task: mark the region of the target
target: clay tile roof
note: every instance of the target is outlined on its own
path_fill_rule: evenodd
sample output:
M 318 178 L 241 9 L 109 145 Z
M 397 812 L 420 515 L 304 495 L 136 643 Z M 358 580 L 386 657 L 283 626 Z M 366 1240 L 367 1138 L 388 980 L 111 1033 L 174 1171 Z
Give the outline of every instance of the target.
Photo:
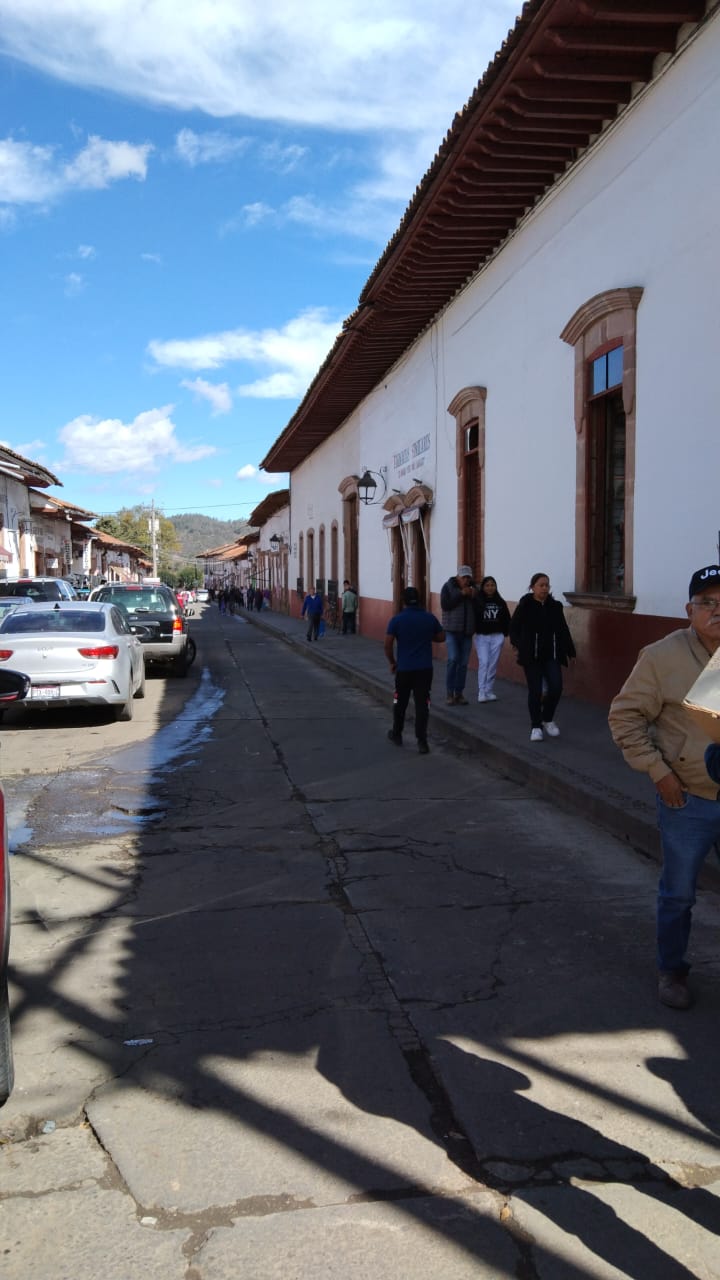
M 348 319 L 295 414 L 259 465 L 270 471 L 290 471 L 335 431 L 464 285 L 497 251 L 529 209 L 554 185 L 595 137 L 623 110 L 639 87 L 652 79 L 657 56 L 673 54 L 683 25 L 703 20 L 705 0 L 529 0 L 465 107 L 459 111 L 401 221 L 360 295 L 358 307 Z
M 286 488 L 271 492 L 253 511 L 249 517 L 250 524 L 256 527 L 261 527 L 265 524 L 279 511 L 289 505 L 290 491 Z

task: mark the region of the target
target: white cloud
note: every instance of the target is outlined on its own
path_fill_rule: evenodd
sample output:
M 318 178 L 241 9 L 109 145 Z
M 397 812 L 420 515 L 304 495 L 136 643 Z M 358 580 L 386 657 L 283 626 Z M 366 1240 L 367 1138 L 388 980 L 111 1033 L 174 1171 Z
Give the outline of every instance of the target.
M 469 5 L 463 0 L 365 0 L 344 0 L 343 5 L 329 6 L 326 0 L 273 0 L 247 0 L 241 5 L 222 0 L 204 4 L 180 4 L 173 0 L 0 0 L 0 43 L 5 52 L 73 85 L 87 86 L 185 110 L 200 110 L 218 118 L 237 116 L 340 129 L 385 131 L 389 119 L 398 131 L 411 134 L 430 128 L 438 138 L 496 51 L 520 9 L 520 0 L 484 0 L 484 4 Z
M 215 384 L 210 383 L 199 377 L 193 380 L 182 380 L 181 385 L 185 388 L 192 391 L 196 397 L 207 400 L 213 407 L 212 416 L 227 413 L 231 410 L 233 402 L 231 393 L 227 383 Z
M 96 251 L 95 247 L 91 245 L 82 244 L 77 247 L 77 256 L 84 260 L 89 260 L 96 257 Z
M 284 145 L 278 142 L 272 142 L 262 146 L 260 150 L 260 158 L 267 167 L 281 174 L 288 174 L 297 167 L 302 159 L 307 153 L 308 147 L 295 144 Z
M 147 349 L 158 365 L 194 370 L 219 368 L 229 363 L 245 362 L 270 371 L 266 376 L 237 388 L 239 395 L 263 398 L 301 398 L 336 338 L 342 322 L 329 316 L 324 308 L 312 308 L 303 312 L 280 329 L 267 329 L 256 331 L 237 329 L 193 338 L 150 342 Z
M 152 147 L 148 144 L 136 145 L 123 141 L 110 141 L 92 135 L 84 147 L 69 161 L 64 160 L 55 148 L 7 138 L 0 141 L 0 202 L 6 204 L 46 204 L 73 190 L 101 189 L 116 181 L 131 177 L 144 180 L 147 170 L 147 159 Z
M 76 296 L 84 290 L 85 284 L 84 278 L 81 273 L 72 272 L 65 276 L 64 281 L 65 287 L 64 291 L 66 296 L 71 297 Z
M 176 438 L 176 427 L 171 417 L 173 405 L 145 411 L 127 424 L 118 419 L 99 419 L 87 414 L 76 417 L 59 431 L 59 439 L 65 450 L 62 466 L 66 470 L 102 474 L 114 474 L 126 472 L 156 474 L 166 463 L 191 463 L 216 453 L 215 447 L 209 445 L 185 446 Z
M 207 131 L 200 134 L 186 127 L 175 136 L 175 151 L 179 158 L 192 167 L 206 163 L 218 163 L 225 162 L 242 154 L 246 151 L 252 140 L 246 137 L 236 137 L 221 131 Z
M 241 481 L 251 480 L 257 483 L 273 488 L 281 488 L 287 480 L 275 473 L 272 474 L 267 472 L 261 471 L 255 466 L 251 464 L 245 464 L 236 472 L 236 478 Z
M 142 261 L 152 262 L 159 265 L 162 265 L 162 256 L 156 253 L 144 252 L 140 254 L 140 256 Z
M 64 174 L 67 185 L 84 189 L 99 189 L 107 187 L 115 180 L 132 177 L 144 180 L 147 172 L 147 158 L 152 148 L 151 144 L 134 145 L 124 141 L 120 142 L 106 140 L 96 136 L 90 136 L 87 144 L 65 168 Z

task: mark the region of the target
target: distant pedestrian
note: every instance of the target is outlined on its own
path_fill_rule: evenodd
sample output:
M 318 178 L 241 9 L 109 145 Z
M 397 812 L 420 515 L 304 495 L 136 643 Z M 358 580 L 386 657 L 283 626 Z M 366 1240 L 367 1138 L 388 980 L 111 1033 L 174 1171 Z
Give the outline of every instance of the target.
M 316 590 L 307 594 L 303 603 L 302 610 L 302 616 L 307 618 L 308 623 L 307 636 L 307 641 L 318 640 L 319 634 L 320 624 L 323 612 L 323 595 Z
M 720 564 L 696 570 L 689 583 L 689 602 L 685 607 L 690 625 L 642 649 L 635 666 L 610 706 L 609 722 L 613 738 L 630 767 L 648 774 L 656 789 L 656 805 L 663 860 L 657 900 L 657 943 L 658 993 L 660 1002 L 674 1009 L 688 1009 L 693 999 L 686 980 L 690 967 L 686 959 L 698 874 L 710 851 L 720 849 L 720 808 L 717 748 L 709 748 L 709 737 L 682 706 L 686 695 L 720 645 Z
M 411 586 L 403 592 L 404 609 L 389 620 L 384 643 L 384 650 L 395 678 L 393 725 L 387 736 L 395 745 L 401 746 L 406 710 L 412 692 L 415 708 L 415 732 L 419 753 L 428 754 L 427 730 L 433 670 L 432 643 L 442 643 L 446 635 L 436 617 L 421 607 L 419 592 Z
M 441 589 L 441 614 L 447 649 L 446 686 L 446 700 L 448 705 L 467 705 L 467 700 L 464 696 L 468 660 L 471 652 L 475 627 L 475 601 L 477 592 L 473 582 L 473 571 L 469 565 L 460 565 L 455 576 L 450 578 Z
M 254 607 L 257 612 L 261 611 L 263 606 L 263 593 L 262 589 L 258 587 L 255 591 L 254 596 Z
M 494 685 L 497 668 L 504 641 L 509 632 L 510 614 L 507 604 L 498 591 L 496 580 L 491 576 L 486 576 L 481 581 L 475 601 L 475 631 L 474 642 L 478 660 L 478 703 L 484 703 L 497 700 L 497 696 L 494 692 Z
M 355 634 L 356 630 L 356 618 L 359 600 L 357 593 L 348 579 L 343 582 L 342 607 L 342 635 Z
M 227 606 L 227 597 L 225 589 L 221 589 L 218 593 L 217 597 L 218 601 L 219 614 L 225 614 Z
M 536 573 L 531 578 L 529 591 L 520 600 L 512 616 L 509 633 L 511 644 L 517 653 L 517 661 L 524 669 L 528 690 L 528 706 L 531 723 L 530 742 L 542 741 L 544 733 L 551 737 L 559 737 L 560 731 L 553 718 L 562 693 L 562 667 L 576 656 L 575 646 L 566 621 L 562 604 L 551 595 L 549 577 L 543 573 Z

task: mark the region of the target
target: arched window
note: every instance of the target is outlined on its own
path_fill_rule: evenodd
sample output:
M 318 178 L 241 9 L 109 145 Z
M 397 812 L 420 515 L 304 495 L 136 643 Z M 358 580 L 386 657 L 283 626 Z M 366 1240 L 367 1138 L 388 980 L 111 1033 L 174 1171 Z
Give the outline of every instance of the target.
M 315 586 L 315 568 L 314 545 L 314 530 L 310 529 L 306 533 L 306 550 L 307 572 L 307 590 L 314 590 Z
M 561 338 L 575 349 L 576 511 L 576 552 L 575 593 L 564 593 L 575 604 L 597 604 L 609 596 L 614 607 L 633 608 L 633 521 L 635 473 L 636 318 L 643 289 L 635 287 L 599 293 L 579 308 L 562 331 Z
M 301 591 L 306 587 L 304 565 L 305 561 L 304 554 L 304 534 L 300 531 L 298 541 L 298 575 Z
M 325 527 L 322 523 L 319 528 L 318 549 L 318 579 L 323 582 L 322 591 L 326 590 L 325 576 L 326 558 L 326 544 Z
M 330 543 L 330 578 L 338 584 L 338 525 L 337 521 L 333 521 L 331 526 Z
M 448 407 L 448 411 L 456 420 L 456 467 L 458 479 L 458 503 L 457 550 L 458 563 L 468 563 L 473 569 L 476 579 L 480 579 L 483 572 L 484 548 L 484 502 L 485 418 L 486 387 L 468 386 L 459 392 Z

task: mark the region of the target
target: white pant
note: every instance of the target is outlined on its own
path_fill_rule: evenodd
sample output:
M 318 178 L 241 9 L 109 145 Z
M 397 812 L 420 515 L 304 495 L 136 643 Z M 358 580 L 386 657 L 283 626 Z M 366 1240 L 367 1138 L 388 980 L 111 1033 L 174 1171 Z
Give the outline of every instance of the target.
M 486 696 L 492 693 L 496 672 L 505 637 L 500 633 L 482 635 L 477 634 L 473 637 L 478 660 L 478 697 Z

